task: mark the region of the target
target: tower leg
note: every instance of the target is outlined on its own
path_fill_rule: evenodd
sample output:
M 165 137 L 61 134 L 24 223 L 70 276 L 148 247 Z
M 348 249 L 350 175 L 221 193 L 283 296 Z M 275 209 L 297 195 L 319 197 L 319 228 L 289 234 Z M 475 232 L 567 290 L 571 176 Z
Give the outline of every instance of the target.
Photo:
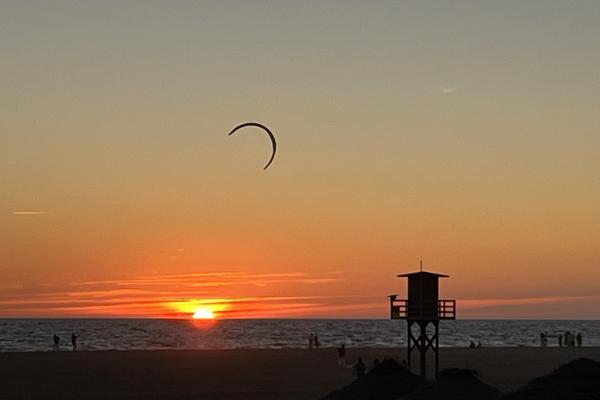
M 435 359 L 435 377 L 437 380 L 439 373 L 439 321 L 436 321 L 435 323 L 434 321 L 435 331 L 434 349 Z
M 426 378 L 426 366 L 427 344 L 427 333 L 426 331 L 427 323 L 419 322 L 420 330 L 419 344 L 420 360 L 420 373 L 421 377 Z
M 407 364 L 408 368 L 412 373 L 412 361 L 411 363 L 412 357 L 412 330 L 411 332 L 412 321 L 407 321 Z

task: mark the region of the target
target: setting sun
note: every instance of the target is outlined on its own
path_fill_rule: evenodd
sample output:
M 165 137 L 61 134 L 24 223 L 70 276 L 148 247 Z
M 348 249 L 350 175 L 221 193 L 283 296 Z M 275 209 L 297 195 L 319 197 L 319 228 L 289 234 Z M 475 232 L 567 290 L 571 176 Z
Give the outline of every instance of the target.
M 214 313 L 209 309 L 205 308 L 202 308 L 198 309 L 194 312 L 193 317 L 195 319 L 214 319 L 215 317 Z

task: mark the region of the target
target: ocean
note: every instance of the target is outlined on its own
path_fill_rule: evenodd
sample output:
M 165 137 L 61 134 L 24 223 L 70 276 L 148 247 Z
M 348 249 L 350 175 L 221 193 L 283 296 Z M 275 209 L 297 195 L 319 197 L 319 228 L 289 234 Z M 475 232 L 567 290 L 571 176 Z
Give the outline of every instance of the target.
M 50 351 L 52 347 L 52 338 L 55 333 L 61 338 L 61 350 L 70 350 L 71 335 L 74 331 L 78 336 L 79 350 L 139 350 L 186 349 L 285 348 L 298 348 L 307 347 L 309 333 L 317 333 L 322 347 L 335 347 L 343 343 L 351 347 L 397 347 L 405 345 L 406 335 L 405 321 L 398 320 L 298 319 L 227 320 L 207 321 L 149 319 L 0 319 L 0 352 L 27 351 Z M 539 338 L 541 331 L 549 334 L 549 346 L 558 346 L 558 334 L 568 331 L 583 334 L 583 346 L 600 346 L 600 321 L 552 320 L 455 320 L 440 322 L 440 346 L 467 347 L 470 341 L 481 342 L 483 346 L 539 346 Z

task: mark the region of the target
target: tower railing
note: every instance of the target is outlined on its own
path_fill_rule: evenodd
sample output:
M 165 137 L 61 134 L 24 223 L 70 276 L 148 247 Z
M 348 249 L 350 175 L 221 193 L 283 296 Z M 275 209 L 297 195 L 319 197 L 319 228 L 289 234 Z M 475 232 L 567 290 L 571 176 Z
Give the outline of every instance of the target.
M 452 299 L 447 299 L 439 300 L 436 302 L 428 302 L 412 303 L 407 299 L 397 299 L 397 295 L 390 295 L 390 307 L 391 319 L 409 319 L 413 320 L 426 319 L 450 320 L 456 318 L 456 300 Z

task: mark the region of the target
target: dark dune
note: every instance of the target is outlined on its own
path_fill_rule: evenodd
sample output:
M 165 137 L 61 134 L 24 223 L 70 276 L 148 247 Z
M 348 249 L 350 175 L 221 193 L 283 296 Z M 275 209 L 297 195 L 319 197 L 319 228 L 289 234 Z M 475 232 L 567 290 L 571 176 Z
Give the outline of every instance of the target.
M 377 366 L 373 368 L 364 376 L 348 385 L 325 396 L 322 400 L 392 400 L 400 398 L 404 395 L 424 386 L 427 382 L 418 376 L 411 373 L 393 359 L 386 359 Z
M 499 399 L 501 394 L 497 389 L 484 383 L 478 378 L 478 374 L 475 370 L 467 369 L 450 368 L 440 372 L 439 378 L 434 382 L 402 398 L 402 400 L 435 400 L 439 399 L 458 400 L 492 400 Z
M 585 400 L 600 400 L 600 363 L 586 358 L 580 358 L 563 365 L 551 373 L 541 377 L 533 379 L 530 383 L 521 388 L 504 396 L 503 399 L 510 400 L 566 400 L 570 399 Z

